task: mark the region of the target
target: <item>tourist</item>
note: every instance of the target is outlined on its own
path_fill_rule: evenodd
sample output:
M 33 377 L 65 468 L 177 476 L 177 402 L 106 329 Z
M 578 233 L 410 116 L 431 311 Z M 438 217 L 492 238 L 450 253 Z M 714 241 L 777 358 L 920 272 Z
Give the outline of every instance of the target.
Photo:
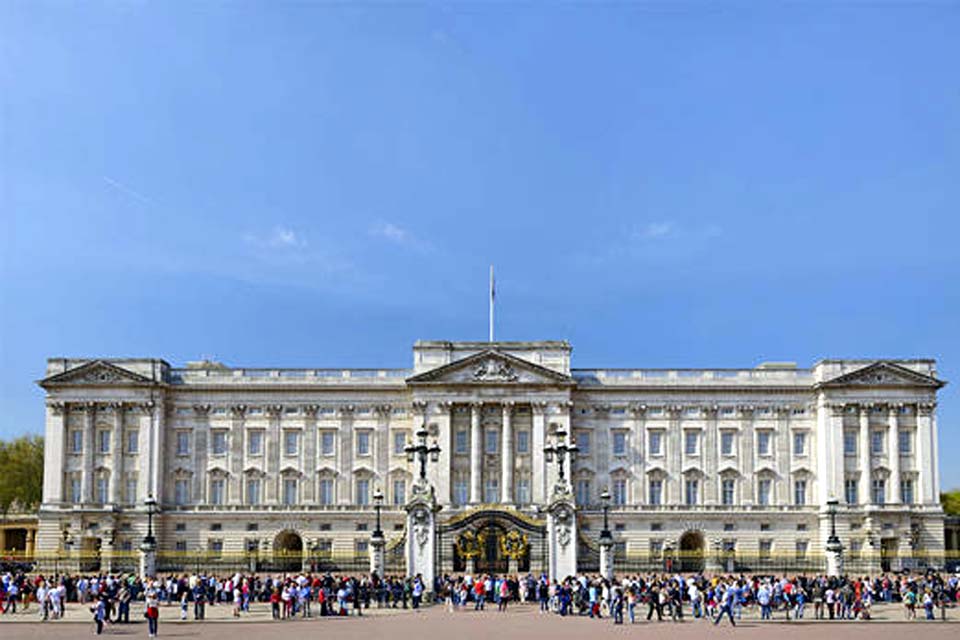
M 148 637 L 156 637 L 158 634 L 159 610 L 159 594 L 155 581 L 151 581 L 145 592 L 145 617 L 148 623 Z

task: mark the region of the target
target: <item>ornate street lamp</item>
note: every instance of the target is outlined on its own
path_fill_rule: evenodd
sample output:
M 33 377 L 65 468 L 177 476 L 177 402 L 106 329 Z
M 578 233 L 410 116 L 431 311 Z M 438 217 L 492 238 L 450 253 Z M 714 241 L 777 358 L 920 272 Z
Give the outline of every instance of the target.
M 827 502 L 828 515 L 830 519 L 830 534 L 827 540 L 827 545 L 840 545 L 840 541 L 836 533 L 836 520 L 837 508 L 839 501 L 835 498 L 829 498 Z
M 605 487 L 599 496 L 601 501 L 603 513 L 603 527 L 600 534 L 601 543 L 612 539 L 612 535 L 609 529 L 608 522 L 608 513 L 610 508 L 611 496 L 607 488 Z
M 553 461 L 555 456 L 558 466 L 558 476 L 561 483 L 565 481 L 564 461 L 568 453 L 571 459 L 571 464 L 579 449 L 575 442 L 567 443 L 566 439 L 567 433 L 564 429 L 558 429 L 555 433 L 555 441 L 551 444 L 546 445 L 544 448 L 545 458 L 548 463 Z
M 157 508 L 157 501 L 150 493 L 147 497 L 144 503 L 147 509 L 148 521 L 148 530 L 143 542 L 144 546 L 152 548 L 156 546 L 156 540 L 153 531 L 153 518 Z
M 376 514 L 376 526 L 372 537 L 379 538 L 383 538 L 383 532 L 381 526 L 381 512 L 384 495 L 379 487 L 377 487 L 374 492 L 373 497 Z
M 420 465 L 420 471 L 419 476 L 421 483 L 426 483 L 426 463 L 429 456 L 430 462 L 436 462 L 439 458 L 440 448 L 435 439 L 429 447 L 427 444 L 427 439 L 429 432 L 424 424 L 416 433 L 417 443 L 409 442 L 403 450 L 406 452 L 409 463 L 419 459 Z

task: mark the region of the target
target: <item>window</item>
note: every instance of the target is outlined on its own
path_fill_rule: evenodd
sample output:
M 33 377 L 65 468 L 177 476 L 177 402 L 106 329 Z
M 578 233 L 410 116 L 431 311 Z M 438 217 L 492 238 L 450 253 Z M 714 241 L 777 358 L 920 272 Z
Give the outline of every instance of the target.
M 656 431 L 649 433 L 649 454 L 653 456 L 657 456 L 662 454 L 662 432 Z
M 768 431 L 757 432 L 757 449 L 758 455 L 763 456 L 770 455 L 770 449 L 771 433 Z
M 872 455 L 878 455 L 882 454 L 884 450 L 883 443 L 883 433 L 880 431 L 872 431 L 870 435 L 871 439 L 871 443 L 870 447 Z
M 246 488 L 247 504 L 252 505 L 259 505 L 261 501 L 261 483 L 259 478 L 249 478 L 246 483 Z
M 263 432 L 259 431 L 251 431 L 248 435 L 248 454 L 253 456 L 262 454 Z
M 586 455 L 590 455 L 590 433 L 586 432 L 580 432 L 576 434 L 576 443 L 579 450 L 579 454 Z
M 735 487 L 735 480 L 729 478 L 727 479 L 723 479 L 721 487 L 722 491 L 722 505 L 726 506 L 730 506 L 734 505 Z
M 139 450 L 139 431 L 135 429 L 131 430 L 128 430 L 126 436 L 126 452 L 129 454 L 137 454 Z
M 98 443 L 98 449 L 99 453 L 104 454 L 108 454 L 110 451 L 110 431 L 105 430 L 97 431 Z
M 285 478 L 283 481 L 283 505 L 295 505 L 298 501 L 298 483 L 296 478 Z
M 393 482 L 393 504 L 397 506 L 401 506 L 405 504 L 406 500 L 406 484 L 404 479 L 395 479 Z
M 759 541 L 758 552 L 759 550 L 759 558 L 762 560 L 770 560 L 772 553 L 772 540 L 766 539 Z
M 499 502 L 499 484 L 497 478 L 488 478 L 484 484 L 484 503 L 491 504 Z
M 77 454 L 82 453 L 82 448 L 83 436 L 82 431 L 78 430 L 71 430 L 70 433 L 71 453 Z
M 847 504 L 853 505 L 858 503 L 858 480 L 849 478 L 845 480 L 844 488 L 845 496 L 845 500 Z
M 654 532 L 658 531 L 662 531 L 662 523 L 658 522 L 652 522 L 650 525 L 650 531 Z
M 648 501 L 650 505 L 658 506 L 662 504 L 662 492 L 663 484 L 661 479 L 649 480 L 649 499 Z
M 900 455 L 906 456 L 912 454 L 912 434 L 908 431 L 898 431 L 898 450 Z
M 319 500 L 321 505 L 331 505 L 334 503 L 333 480 L 329 478 L 321 478 L 319 482 Z
M 721 433 L 721 454 L 727 456 L 733 455 L 734 432 L 725 431 Z
M 466 430 L 458 430 L 455 435 L 455 453 L 458 454 L 463 455 L 468 453 L 468 434 Z
M 397 455 L 405 455 L 406 438 L 405 433 L 401 432 L 394 432 L 393 437 L 393 453 Z
M 576 484 L 576 502 L 583 505 L 591 504 L 591 484 L 589 479 L 579 479 Z
M 498 453 L 498 446 L 499 436 L 498 432 L 492 429 L 489 429 L 484 432 L 485 445 L 484 443 L 484 450 L 486 454 L 494 454 Z
M 187 545 L 186 541 L 182 540 L 177 540 L 175 543 L 175 550 L 179 552 L 187 552 Z
M 80 503 L 82 499 L 81 488 L 81 482 L 79 478 L 73 477 L 70 480 L 70 501 L 74 503 Z
M 368 505 L 370 500 L 369 484 L 369 480 L 364 478 L 356 480 L 356 504 L 361 505 Z
M 912 504 L 914 501 L 914 496 L 913 483 L 912 479 L 907 478 L 903 478 L 900 485 L 901 491 L 901 499 L 904 504 Z
M 334 433 L 329 431 L 321 432 L 321 455 L 330 456 L 334 454 Z
M 771 530 L 771 525 L 768 523 L 761 523 L 760 526 L 760 531 L 763 532 L 767 532 Z
M 689 506 L 698 505 L 698 494 L 699 484 L 697 479 L 688 479 L 685 483 L 685 504 Z
M 651 558 L 656 559 L 660 559 L 662 556 L 663 548 L 663 544 L 662 540 L 650 540 L 649 546 L 650 550 L 649 554 Z
M 101 476 L 96 479 L 96 503 L 104 504 L 108 502 L 108 478 Z
M 874 504 L 881 505 L 885 504 L 885 480 L 881 478 L 877 478 L 872 481 L 872 500 Z
M 798 540 L 795 544 L 795 552 L 797 560 L 802 560 L 806 558 L 808 548 L 809 544 L 807 540 Z
M 355 540 L 355 555 L 361 555 L 368 553 L 368 540 L 360 538 Z
M 757 487 L 758 487 L 757 500 L 758 504 L 762 506 L 769 506 L 770 502 L 772 485 L 772 480 L 765 478 L 759 480 Z
M 184 456 L 189 454 L 189 433 L 185 431 L 176 431 L 176 454 L 180 456 Z
M 299 433 L 295 431 L 284 431 L 284 453 L 288 456 L 295 456 L 298 452 Z
M 696 455 L 698 451 L 698 433 L 694 431 L 687 431 L 684 435 L 684 453 L 687 455 Z
M 370 431 L 359 431 L 357 434 L 357 455 L 365 456 L 370 454 Z
M 794 504 L 800 506 L 805 505 L 806 501 L 807 482 L 803 479 L 799 479 L 794 481 Z
M 137 501 L 137 481 L 136 477 L 128 477 L 125 483 L 125 492 L 124 496 L 126 504 L 135 504 Z
M 223 478 L 216 478 L 211 480 L 210 487 L 210 504 L 216 505 L 220 505 L 224 504 L 225 482 Z
M 528 454 L 530 451 L 530 432 L 526 430 L 517 431 L 517 454 Z
M 516 485 L 516 497 L 515 497 L 517 504 L 524 505 L 530 504 L 531 500 L 530 485 L 530 480 L 526 477 L 522 477 L 517 480 Z
M 793 440 L 793 454 L 796 456 L 802 456 L 806 455 L 806 433 L 794 433 Z
M 726 532 L 731 532 L 736 530 L 736 527 L 735 523 L 724 523 L 723 526 L 723 531 Z
M 227 435 L 225 431 L 213 431 L 211 445 L 213 455 L 223 455 L 226 453 L 227 445 Z
M 850 456 L 856 455 L 857 451 L 857 433 L 851 430 L 846 430 L 843 437 L 844 447 L 844 454 Z
M 627 484 L 625 479 L 619 478 L 613 481 L 613 493 L 612 491 L 613 504 L 617 506 L 624 506 L 627 502 Z
M 222 554 L 223 548 L 223 541 L 220 539 L 212 539 L 208 541 L 208 547 L 210 554 L 216 556 Z
M 188 480 L 182 478 L 175 480 L 174 493 L 174 497 L 176 505 L 186 505 L 189 500 L 189 487 Z
M 613 456 L 622 456 L 626 455 L 626 432 L 613 432 Z
M 464 478 L 459 478 L 454 481 L 453 494 L 453 500 L 456 505 L 466 505 L 468 502 L 468 487 L 467 482 Z

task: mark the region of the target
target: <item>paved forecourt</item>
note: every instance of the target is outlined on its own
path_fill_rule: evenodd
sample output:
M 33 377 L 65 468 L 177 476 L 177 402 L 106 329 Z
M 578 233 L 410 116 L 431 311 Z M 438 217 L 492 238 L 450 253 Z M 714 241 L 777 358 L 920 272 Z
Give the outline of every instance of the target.
M 866 622 L 804 620 L 760 622 L 753 611 L 734 628 L 724 621 L 719 627 L 686 616 L 684 623 L 658 622 L 616 625 L 608 618 L 598 621 L 583 617 L 561 617 L 555 614 L 541 614 L 532 606 L 516 606 L 506 613 L 493 611 L 475 612 L 470 608 L 451 613 L 440 605 L 418 610 L 371 609 L 364 617 L 329 617 L 275 622 L 270 619 L 269 609 L 261 605 L 238 620 L 231 617 L 229 607 L 209 607 L 207 621 L 179 621 L 179 608 L 173 606 L 161 608 L 160 636 L 232 640 L 241 626 L 245 637 L 267 637 L 271 634 L 310 634 L 335 633 L 338 640 L 369 640 L 379 638 L 447 637 L 462 640 L 487 640 L 492 637 L 502 640 L 528 640 L 539 637 L 555 640 L 580 640 L 588 634 L 603 634 L 615 637 L 669 633 L 671 638 L 697 640 L 705 636 L 769 639 L 771 631 L 782 637 L 820 639 L 824 633 L 844 636 L 845 640 L 900 640 L 908 634 L 912 639 L 959 637 L 960 623 L 956 609 L 949 610 L 947 622 L 903 621 L 901 606 L 876 606 L 877 619 Z M 35 619 L 36 612 L 0 617 L 0 635 L 5 639 L 71 638 L 92 633 L 93 628 L 89 613 L 75 604 L 66 620 L 42 623 Z M 132 624 L 106 625 L 104 636 L 145 637 L 147 630 L 140 613 L 132 614 Z

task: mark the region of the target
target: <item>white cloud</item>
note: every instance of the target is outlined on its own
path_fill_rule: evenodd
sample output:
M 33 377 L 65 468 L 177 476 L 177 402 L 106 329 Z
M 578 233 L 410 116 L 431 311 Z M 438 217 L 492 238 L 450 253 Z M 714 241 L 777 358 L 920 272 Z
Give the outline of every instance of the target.
M 378 222 L 371 227 L 370 231 L 371 235 L 384 238 L 397 244 L 404 245 L 408 245 L 415 242 L 413 235 L 406 230 L 394 224 L 387 222 Z
M 647 224 L 644 228 L 639 231 L 638 235 L 643 238 L 651 239 L 664 237 L 670 234 L 674 231 L 674 224 L 668 221 L 662 221 L 660 222 L 654 222 Z
M 260 248 L 279 249 L 289 249 L 306 247 L 306 240 L 300 236 L 292 229 L 281 226 L 276 226 L 269 232 L 265 234 L 249 233 L 245 234 L 244 238 L 247 243 Z

